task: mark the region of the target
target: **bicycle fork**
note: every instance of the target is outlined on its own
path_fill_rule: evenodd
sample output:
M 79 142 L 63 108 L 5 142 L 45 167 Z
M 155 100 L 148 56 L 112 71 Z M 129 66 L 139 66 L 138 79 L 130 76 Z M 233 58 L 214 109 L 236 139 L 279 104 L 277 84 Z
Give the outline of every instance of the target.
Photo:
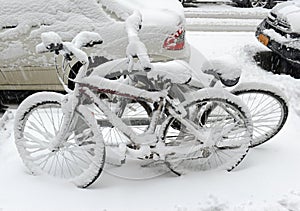
M 61 127 L 55 137 L 50 142 L 48 147 L 50 151 L 57 151 L 62 146 L 65 141 L 65 137 L 67 137 L 69 131 L 69 127 L 71 127 L 72 120 L 74 116 L 75 108 L 78 107 L 79 99 L 74 97 L 73 96 L 72 94 L 68 94 L 68 96 L 67 94 L 63 100 L 62 99 L 61 106 L 63 114 L 63 119 L 61 125 Z

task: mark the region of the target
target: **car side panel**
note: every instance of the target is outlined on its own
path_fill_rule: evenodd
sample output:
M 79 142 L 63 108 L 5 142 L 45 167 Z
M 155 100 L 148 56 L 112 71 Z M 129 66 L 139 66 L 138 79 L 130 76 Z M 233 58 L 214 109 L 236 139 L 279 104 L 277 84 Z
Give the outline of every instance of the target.
M 64 90 L 60 84 L 55 71 L 54 67 L 39 68 L 35 67 L 23 67 L 21 71 L 17 69 L 16 70 L 8 69 L 1 69 L 0 80 L 0 89 L 5 90 L 24 90 L 22 89 L 31 90 L 49 90 L 53 89 L 58 90 Z

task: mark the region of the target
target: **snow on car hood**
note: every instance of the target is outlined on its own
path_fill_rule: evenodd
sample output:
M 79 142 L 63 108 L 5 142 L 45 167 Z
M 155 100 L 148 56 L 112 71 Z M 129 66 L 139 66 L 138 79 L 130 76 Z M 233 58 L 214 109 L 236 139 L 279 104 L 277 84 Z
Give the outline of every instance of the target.
M 298 0 L 296 1 L 290 1 L 282 3 L 279 4 L 274 7 L 271 12 L 277 15 L 277 18 L 282 20 L 289 24 L 290 24 L 291 31 L 296 33 L 300 33 L 300 1 Z
M 165 1 L 157 0 L 150 0 L 152 1 L 146 0 L 100 0 L 100 3 L 109 10 L 114 13 L 115 13 L 118 18 L 125 20 L 131 13 L 132 15 L 133 10 L 138 10 L 142 13 L 143 19 L 143 23 L 149 25 L 170 25 L 170 24 L 178 26 L 184 24 L 184 11 L 182 6 L 179 1 L 173 0 L 163 0 Z

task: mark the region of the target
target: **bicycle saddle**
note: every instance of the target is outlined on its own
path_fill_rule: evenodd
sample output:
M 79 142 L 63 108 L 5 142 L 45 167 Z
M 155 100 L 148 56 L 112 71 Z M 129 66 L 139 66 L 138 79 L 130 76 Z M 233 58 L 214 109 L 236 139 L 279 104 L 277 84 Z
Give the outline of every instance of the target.
M 186 84 L 191 80 L 192 76 L 191 74 L 189 65 L 184 61 L 180 60 L 172 60 L 174 61 L 152 63 L 152 67 L 151 71 L 147 73 L 147 76 L 149 80 L 160 81 L 173 83 L 178 84 Z
M 239 81 L 242 72 L 241 68 L 237 63 L 235 59 L 231 56 L 225 56 L 217 58 L 208 61 L 203 64 L 202 68 L 204 73 L 212 75 L 222 82 L 224 85 L 229 87 L 232 86 L 236 85 Z

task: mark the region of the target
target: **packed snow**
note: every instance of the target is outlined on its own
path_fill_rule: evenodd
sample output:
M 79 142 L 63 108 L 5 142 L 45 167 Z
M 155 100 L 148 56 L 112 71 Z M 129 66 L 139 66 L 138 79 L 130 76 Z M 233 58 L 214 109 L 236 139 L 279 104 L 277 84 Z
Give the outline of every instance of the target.
M 218 5 L 206 4 L 202 4 L 196 8 L 185 8 L 186 25 L 188 30 L 199 31 L 255 31 L 257 26 L 268 14 L 269 10 L 261 8 L 255 8 L 249 9 L 234 7 L 227 5 Z

